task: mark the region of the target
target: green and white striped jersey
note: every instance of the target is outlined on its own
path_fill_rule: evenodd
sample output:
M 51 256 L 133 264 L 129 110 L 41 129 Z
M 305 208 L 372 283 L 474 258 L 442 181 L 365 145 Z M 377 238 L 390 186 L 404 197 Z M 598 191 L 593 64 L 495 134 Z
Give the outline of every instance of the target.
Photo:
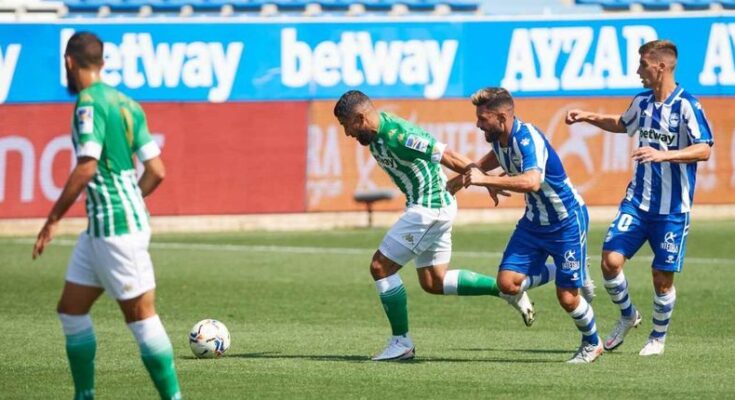
M 97 172 L 86 188 L 86 209 L 88 217 L 88 234 L 97 237 L 106 237 L 150 230 L 148 213 L 138 184 L 134 164 L 133 153 L 143 162 L 160 155 L 160 150 L 149 133 L 145 115 L 140 105 L 115 89 L 101 82 L 97 82 L 79 93 L 72 124 L 72 139 L 77 157 L 91 157 L 98 160 Z
M 406 197 L 406 206 L 418 205 L 430 208 L 439 208 L 451 205 L 454 200 L 452 195 L 446 191 L 446 177 L 442 170 L 440 162 L 445 148 L 444 144 L 437 142 L 435 138 L 418 126 L 386 112 L 380 112 L 380 123 L 377 135 L 371 143 L 369 149 L 377 162 L 386 172 Z

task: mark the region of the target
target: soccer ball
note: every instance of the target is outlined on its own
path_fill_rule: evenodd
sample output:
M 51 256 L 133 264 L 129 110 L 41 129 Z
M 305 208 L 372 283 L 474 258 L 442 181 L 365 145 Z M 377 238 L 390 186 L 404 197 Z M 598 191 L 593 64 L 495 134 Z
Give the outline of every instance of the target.
M 212 319 L 205 319 L 195 324 L 192 328 L 189 335 L 189 344 L 194 355 L 198 358 L 216 358 L 222 356 L 228 349 L 231 343 L 230 334 L 227 328 L 222 322 Z

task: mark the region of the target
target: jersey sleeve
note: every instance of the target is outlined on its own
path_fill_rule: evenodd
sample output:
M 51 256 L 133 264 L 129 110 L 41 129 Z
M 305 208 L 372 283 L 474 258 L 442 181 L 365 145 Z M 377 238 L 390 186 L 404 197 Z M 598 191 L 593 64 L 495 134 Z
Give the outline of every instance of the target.
M 637 131 L 639 127 L 639 122 L 640 104 L 644 97 L 640 96 L 636 96 L 631 103 L 628 108 L 621 116 L 621 121 L 624 125 L 629 136 L 633 136 Z
M 516 151 L 521 155 L 521 169 L 523 173 L 533 170 L 538 170 L 541 174 L 543 182 L 548 155 L 544 139 L 538 131 L 528 123 L 528 129 L 527 133 L 516 140 Z
M 89 96 L 83 96 L 77 103 L 75 110 L 74 122 L 76 125 L 75 127 L 78 133 L 77 157 L 90 157 L 99 160 L 101 155 L 105 140 L 106 126 L 106 111 L 100 103 L 95 101 Z
M 684 127 L 691 143 L 693 144 L 706 143 L 710 145 L 710 146 L 714 144 L 713 136 L 707 118 L 706 118 L 702 107 L 698 100 L 694 99 L 682 102 L 682 116 L 684 123 Z
M 147 125 L 147 119 L 143 110 L 138 104 L 135 104 L 133 112 L 135 128 L 132 146 L 132 150 L 141 162 L 149 160 L 159 156 L 161 152 L 159 147 L 151 135 Z
M 434 163 L 440 163 L 446 146 L 445 144 L 439 142 L 433 137 L 426 132 L 410 130 L 406 132 L 398 134 L 396 142 L 395 149 L 398 154 L 402 158 L 410 160 L 420 159 Z

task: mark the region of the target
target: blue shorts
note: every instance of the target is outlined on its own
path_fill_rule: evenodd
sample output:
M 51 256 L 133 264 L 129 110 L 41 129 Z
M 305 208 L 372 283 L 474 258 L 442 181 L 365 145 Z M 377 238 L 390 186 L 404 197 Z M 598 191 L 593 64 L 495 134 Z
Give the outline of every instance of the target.
M 537 275 L 541 272 L 548 257 L 552 257 L 557 268 L 555 282 L 557 287 L 568 289 L 581 287 L 586 277 L 587 247 L 587 235 L 589 220 L 587 209 L 584 206 L 570 213 L 569 217 L 559 223 L 559 229 L 548 231 L 536 231 L 519 223 L 512 235 L 504 253 L 499 269 L 512 271 L 527 275 Z
M 610 226 L 603 245 L 603 251 L 613 251 L 621 254 L 628 259 L 632 258 L 644 242 L 648 242 L 654 254 L 652 267 L 657 270 L 673 272 L 681 272 L 686 248 L 686 240 L 689 229 L 689 213 L 665 214 L 657 214 L 644 212 L 625 200 L 621 204 L 618 214 Z

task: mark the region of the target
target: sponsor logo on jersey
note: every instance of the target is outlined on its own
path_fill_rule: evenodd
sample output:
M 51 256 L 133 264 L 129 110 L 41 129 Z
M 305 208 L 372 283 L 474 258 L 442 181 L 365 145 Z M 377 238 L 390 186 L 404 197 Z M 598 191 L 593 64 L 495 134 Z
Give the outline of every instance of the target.
M 675 256 L 673 255 L 668 255 L 665 261 L 668 264 L 674 264 L 675 262 Z
M 672 129 L 678 129 L 679 127 L 680 119 L 680 115 L 677 113 L 671 113 L 669 117 L 669 128 Z
M 530 144 L 530 140 L 529 138 L 525 138 L 521 140 L 520 144 L 523 146 L 528 146 Z
M 665 250 L 671 253 L 678 253 L 678 246 L 675 242 L 676 238 L 677 235 L 673 232 L 667 232 L 665 235 L 664 240 L 665 241 L 661 243 L 661 249 Z
M 653 129 L 640 129 L 640 139 L 646 139 L 650 141 L 658 142 L 666 144 L 668 146 L 672 145 L 676 139 L 676 135 L 658 131 Z
M 572 271 L 580 269 L 580 261 L 576 259 L 576 251 L 570 249 L 565 252 L 564 256 L 565 260 L 562 264 L 563 269 Z M 575 275 L 576 277 L 576 272 Z
M 409 148 L 417 151 L 422 153 L 426 152 L 429 145 L 429 141 L 427 139 L 423 138 L 413 135 L 409 135 L 405 142 L 405 146 Z
M 78 130 L 80 134 L 89 134 L 93 133 L 94 126 L 93 122 L 94 118 L 93 113 L 93 106 L 83 106 L 77 108 L 76 113 L 77 118 Z
M 414 244 L 414 238 L 412 234 L 408 234 L 404 235 L 403 239 L 407 242 L 411 244 Z

